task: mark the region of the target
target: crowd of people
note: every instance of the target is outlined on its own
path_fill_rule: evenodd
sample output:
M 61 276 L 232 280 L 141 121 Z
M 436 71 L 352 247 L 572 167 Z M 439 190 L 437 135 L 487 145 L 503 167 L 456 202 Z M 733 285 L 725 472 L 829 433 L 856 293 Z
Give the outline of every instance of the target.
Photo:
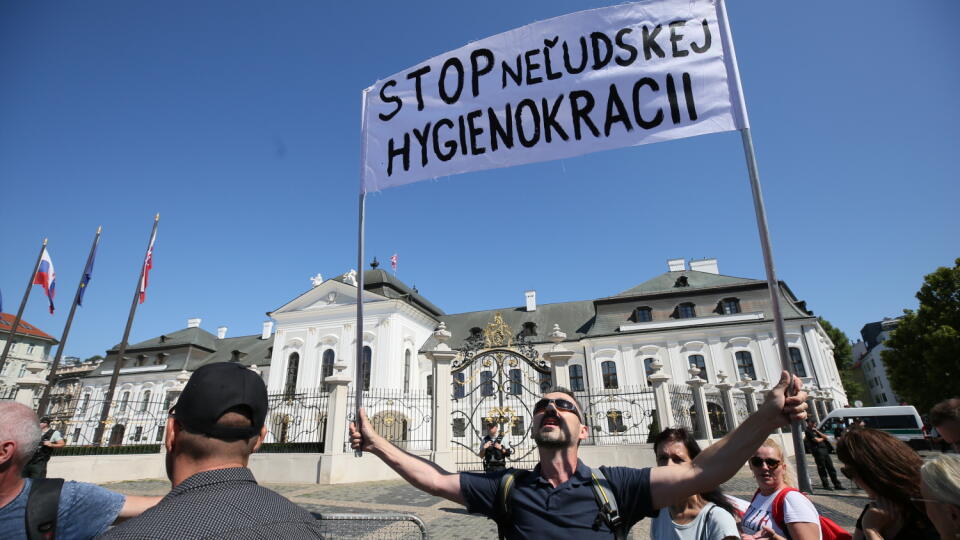
M 702 450 L 689 430 L 668 427 L 656 435 L 653 446 L 657 467 L 589 467 L 579 457 L 579 446 L 589 435 L 581 405 L 570 390 L 553 387 L 534 405 L 531 435 L 536 442 L 540 462 L 530 471 L 506 467 L 509 452 L 492 424 L 479 452 L 486 465 L 484 473 L 453 473 L 395 446 L 376 432 L 363 410 L 349 431 L 352 447 L 374 454 L 414 487 L 465 506 L 467 511 L 494 519 L 501 538 L 626 538 L 630 528 L 643 518 L 651 518 L 651 538 L 688 540 L 827 539 L 960 539 L 960 456 L 947 452 L 925 462 L 912 448 L 887 432 L 861 427 L 848 428 L 834 443 L 811 422 L 804 433 L 825 489 L 843 489 L 829 454 L 835 450 L 841 474 L 870 498 L 851 534 L 823 515 L 805 493 L 799 492 L 786 454 L 771 432 L 806 419 L 807 397 L 799 382 L 785 371 L 756 412 L 729 434 Z M 247 464 L 266 436 L 267 394 L 261 377 L 235 363 L 204 365 L 194 373 L 169 416 L 165 431 L 166 469 L 173 489 L 163 498 L 126 495 L 91 484 L 45 478 L 46 462 L 63 437 L 25 406 L 13 402 L 0 403 L 0 535 L 1 539 L 266 538 L 321 538 L 323 532 L 313 514 L 256 482 Z M 942 438 L 955 449 L 960 440 L 960 397 L 936 405 L 929 417 Z M 747 463 L 758 488 L 749 502 L 726 494 L 719 488 Z

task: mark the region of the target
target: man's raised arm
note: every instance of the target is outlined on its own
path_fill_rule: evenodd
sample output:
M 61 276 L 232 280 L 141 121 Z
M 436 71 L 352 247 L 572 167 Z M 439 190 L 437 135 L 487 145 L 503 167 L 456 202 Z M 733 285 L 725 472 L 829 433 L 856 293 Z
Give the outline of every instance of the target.
M 465 504 L 460 489 L 460 474 L 446 471 L 434 463 L 409 453 L 397 447 L 375 432 L 364 410 L 360 408 L 360 430 L 352 421 L 350 425 L 351 445 L 353 449 L 359 449 L 374 454 L 412 485 L 432 495 L 439 496 L 460 504 Z
M 749 416 L 732 432 L 710 446 L 701 453 L 686 467 L 657 467 L 651 470 L 650 478 L 652 499 L 655 508 L 662 508 L 695 494 L 711 491 L 732 477 L 755 452 L 772 431 L 780 427 L 788 426 L 791 421 L 802 421 L 805 417 L 807 393 L 802 390 L 800 380 L 794 376 L 792 381 L 795 392 L 793 396 L 786 397 L 788 383 L 791 379 L 788 372 L 783 371 L 779 383 L 768 392 L 765 400 L 757 412 Z

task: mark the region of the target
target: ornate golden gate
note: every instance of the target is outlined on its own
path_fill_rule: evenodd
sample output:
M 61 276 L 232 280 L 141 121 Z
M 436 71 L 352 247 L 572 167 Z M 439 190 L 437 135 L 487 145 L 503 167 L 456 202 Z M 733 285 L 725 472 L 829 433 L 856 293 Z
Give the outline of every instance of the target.
M 498 312 L 483 331 L 476 333 L 466 340 L 460 357 L 452 363 L 453 392 L 452 399 L 452 446 L 457 453 L 456 459 L 458 471 L 483 471 L 482 461 L 478 456 L 482 440 L 487 431 L 486 425 L 496 421 L 503 436 L 502 444 L 513 452 L 507 458 L 507 467 L 532 468 L 537 462 L 536 445 L 530 435 L 533 405 L 552 384 L 550 366 L 528 342 L 522 334 L 514 334 Z

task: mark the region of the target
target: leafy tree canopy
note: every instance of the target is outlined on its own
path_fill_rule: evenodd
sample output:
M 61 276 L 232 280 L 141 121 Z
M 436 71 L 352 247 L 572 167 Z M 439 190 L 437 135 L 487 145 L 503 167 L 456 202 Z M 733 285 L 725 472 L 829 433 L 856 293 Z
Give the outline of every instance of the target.
M 841 378 L 841 382 L 850 403 L 858 399 L 866 401 L 866 393 L 863 385 L 852 367 L 854 360 L 852 356 L 852 347 L 849 339 L 843 331 L 835 327 L 827 320 L 820 317 L 818 319 L 822 327 L 830 338 L 834 345 L 834 360 Z
M 919 301 L 918 311 L 906 310 L 898 326 L 884 343 L 889 348 L 882 353 L 888 376 L 895 391 L 905 401 L 915 406 L 923 414 L 939 401 L 960 395 L 960 299 L 960 257 L 953 267 L 941 267 L 925 277 L 924 283 L 916 296 Z

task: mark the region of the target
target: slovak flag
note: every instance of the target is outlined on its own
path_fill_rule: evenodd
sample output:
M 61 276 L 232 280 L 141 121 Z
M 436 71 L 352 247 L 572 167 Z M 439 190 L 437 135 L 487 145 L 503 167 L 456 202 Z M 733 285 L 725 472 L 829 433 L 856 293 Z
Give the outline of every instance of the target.
M 149 272 L 153 266 L 152 262 L 154 245 L 156 237 L 156 228 L 154 228 L 145 258 L 140 286 L 140 298 L 139 302 L 142 304 L 145 300 L 145 292 L 148 285 L 148 280 Z
M 390 261 L 392 269 L 396 272 L 398 267 L 398 255 L 399 254 L 395 253 L 390 257 Z
M 42 286 L 49 300 L 49 310 L 52 315 L 54 312 L 55 278 L 55 273 L 53 264 L 49 254 L 48 250 L 44 247 L 39 266 L 34 279 L 34 284 Z

